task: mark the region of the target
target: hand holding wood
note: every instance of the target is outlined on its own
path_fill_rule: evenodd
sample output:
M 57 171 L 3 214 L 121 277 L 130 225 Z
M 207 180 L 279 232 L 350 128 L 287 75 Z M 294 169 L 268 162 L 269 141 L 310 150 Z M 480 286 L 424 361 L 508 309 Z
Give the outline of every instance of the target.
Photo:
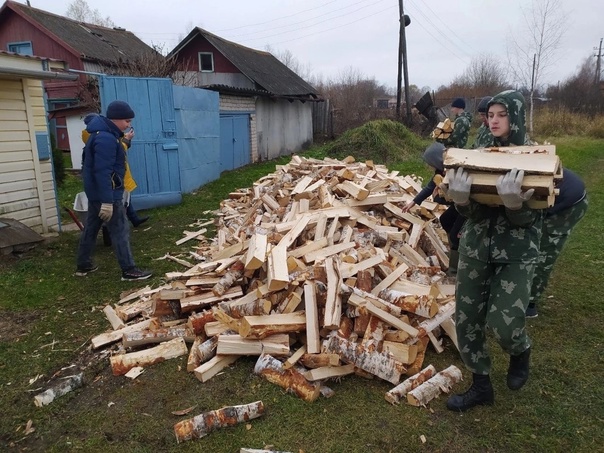
M 462 205 L 467 205 L 469 202 L 470 193 L 472 182 L 472 178 L 468 172 L 461 167 L 447 170 L 448 188 L 445 183 L 439 186 L 444 192 L 446 197 L 452 200 L 455 204 Z
M 523 203 L 531 198 L 535 190 L 531 188 L 524 193 L 521 188 L 524 177 L 524 170 L 512 169 L 507 173 L 499 177 L 496 184 L 497 191 L 506 208 L 513 210 L 517 210 L 521 208 Z

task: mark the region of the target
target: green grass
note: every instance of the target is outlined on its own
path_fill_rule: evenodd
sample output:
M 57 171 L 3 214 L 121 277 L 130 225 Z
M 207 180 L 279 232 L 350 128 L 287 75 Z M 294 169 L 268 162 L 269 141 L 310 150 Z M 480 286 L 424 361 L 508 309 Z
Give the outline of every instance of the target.
M 472 452 L 549 451 L 590 452 L 599 450 L 604 442 L 604 387 L 601 382 L 604 365 L 604 306 L 600 300 L 604 231 L 604 140 L 566 137 L 555 139 L 563 164 L 581 174 L 589 187 L 590 205 L 588 213 L 575 230 L 557 264 L 538 317 L 529 321 L 529 331 L 534 342 L 531 377 L 524 389 L 514 393 L 505 386 L 506 359 L 496 344 L 492 343 L 496 406 L 478 408 L 462 415 L 446 411 L 444 396 L 430 404 L 430 409 L 388 405 L 383 396 L 393 385 L 378 379 L 367 380 L 353 375 L 327 384 L 337 393 L 332 398 L 306 403 L 252 374 L 255 358 L 242 359 L 220 375 L 203 384 L 186 371 L 186 358 L 178 358 L 148 368 L 135 380 L 112 376 L 107 356 L 99 359 L 89 348 L 89 339 L 109 327 L 101 308 L 116 301 L 122 291 L 144 286 L 120 281 L 118 267 L 111 250 L 99 244 L 95 255 L 101 269 L 85 278 L 72 277 L 78 233 L 65 233 L 20 258 L 0 257 L 0 403 L 4 411 L 0 421 L 0 449 L 11 451 L 161 452 L 236 452 L 240 447 L 263 448 L 296 452 Z M 174 245 L 193 221 L 209 217 L 204 211 L 215 208 L 235 188 L 248 187 L 261 176 L 274 171 L 275 162 L 267 162 L 232 171 L 184 198 L 181 205 L 150 210 L 151 219 L 144 228 L 132 231 L 133 252 L 139 266 L 155 270 L 151 285 L 160 285 L 165 272 L 182 269 L 173 262 L 153 260 L 165 254 L 187 254 L 192 244 Z M 177 445 L 172 432 L 173 425 L 184 418 L 170 412 L 195 406 L 189 416 L 227 405 L 243 404 L 261 399 L 266 404 L 266 416 L 248 423 L 214 432 L 202 439 Z M 58 370 L 73 363 L 85 367 L 86 385 L 43 408 L 33 407 L 34 390 Z M 418 142 L 405 160 L 389 167 L 424 176 L 431 174 L 419 159 L 425 143 Z M 445 353 L 428 352 L 426 361 L 441 369 L 451 364 L 463 367 L 452 345 L 447 343 Z M 80 189 L 77 178 L 70 177 L 60 194 L 61 202 L 70 203 Z M 367 158 L 381 164 L 380 154 L 371 155 L 371 145 L 362 145 Z M 26 421 L 31 420 L 36 431 L 24 437 Z M 310 150 L 310 156 L 327 155 L 326 147 Z M 28 381 L 41 373 L 45 377 L 30 385 Z M 464 390 L 470 375 L 464 371 L 467 380 L 454 390 Z M 359 155 L 353 145 L 346 154 Z

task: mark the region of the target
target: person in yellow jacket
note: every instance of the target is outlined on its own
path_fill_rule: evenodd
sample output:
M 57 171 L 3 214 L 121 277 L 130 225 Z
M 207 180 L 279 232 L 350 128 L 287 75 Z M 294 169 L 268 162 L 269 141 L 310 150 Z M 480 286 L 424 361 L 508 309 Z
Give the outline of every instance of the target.
M 131 196 L 130 194 L 137 186 L 132 174 L 126 158 L 126 166 L 124 178 L 124 188 L 125 192 L 124 199 L 124 204 L 126 207 L 126 213 L 129 220 L 135 228 L 149 220 L 149 216 L 139 217 L 130 200 Z M 131 141 L 134 136 L 134 129 L 130 128 L 129 132 L 125 132 L 121 142 L 126 154 L 131 145 Z M 90 134 L 84 127 L 81 134 L 81 137 L 84 144 L 89 140 Z M 94 116 L 98 115 L 95 113 L 89 113 L 84 119 L 84 123 L 88 124 Z M 103 230 L 104 236 L 105 238 L 105 233 Z

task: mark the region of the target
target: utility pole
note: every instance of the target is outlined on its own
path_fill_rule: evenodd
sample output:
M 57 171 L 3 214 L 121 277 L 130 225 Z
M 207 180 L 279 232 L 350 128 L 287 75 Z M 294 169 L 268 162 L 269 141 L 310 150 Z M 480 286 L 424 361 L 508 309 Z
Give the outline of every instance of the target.
M 398 64 L 397 91 L 396 118 L 401 119 L 401 111 L 400 107 L 401 103 L 401 93 L 402 77 L 401 72 L 404 72 L 405 90 L 405 97 L 407 116 L 407 123 L 411 124 L 412 120 L 411 113 L 411 107 L 409 101 L 409 89 L 407 65 L 406 38 L 405 35 L 405 27 L 410 24 L 410 16 L 404 15 L 403 0 L 399 0 L 399 20 L 400 24 L 399 35 Z
M 601 64 L 602 50 L 602 46 L 603 38 L 601 38 L 598 53 L 596 56 L 597 60 L 596 65 L 595 82 L 594 80 L 596 86 L 598 86 L 600 81 L 601 71 Z

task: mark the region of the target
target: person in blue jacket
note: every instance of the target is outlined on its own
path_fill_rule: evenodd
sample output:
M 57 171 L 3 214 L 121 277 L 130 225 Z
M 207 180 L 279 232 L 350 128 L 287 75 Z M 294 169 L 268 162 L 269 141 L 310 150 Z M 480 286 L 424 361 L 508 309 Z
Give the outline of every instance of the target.
M 526 318 L 533 318 L 538 316 L 537 303 L 546 287 L 554 265 L 562 250 L 572 230 L 586 213 L 588 205 L 588 199 L 584 184 L 580 177 L 564 167 L 562 181 L 558 184 L 559 194 L 556 198 L 554 205 L 546 211 L 546 215 L 544 219 L 538 261 L 532 284 L 530 300 L 526 312 Z
M 88 209 L 85 226 L 80 238 L 77 260 L 76 276 L 84 276 L 99 269 L 92 260 L 98 233 L 104 223 L 107 227 L 115 253 L 122 271 L 122 280 L 142 280 L 151 277 L 152 273 L 136 268 L 130 245 L 129 226 L 123 201 L 124 191 L 124 181 L 126 170 L 126 156 L 122 143 L 123 131 L 130 127 L 135 114 L 131 107 L 124 101 L 113 101 L 108 106 L 106 116 L 98 115 L 89 122 L 86 129 L 90 135 L 84 148 L 83 155 L 82 177 L 84 184 L 84 190 L 88 199 Z

